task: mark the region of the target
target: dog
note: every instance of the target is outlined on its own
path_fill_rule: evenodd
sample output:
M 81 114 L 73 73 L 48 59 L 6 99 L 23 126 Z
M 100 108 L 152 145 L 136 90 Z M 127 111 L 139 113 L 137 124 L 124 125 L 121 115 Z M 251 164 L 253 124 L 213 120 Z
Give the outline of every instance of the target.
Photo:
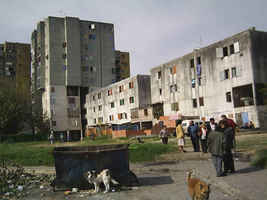
M 97 175 L 96 171 L 93 170 L 86 173 L 86 177 L 89 183 L 94 184 L 94 193 L 98 193 L 100 189 L 100 184 L 104 182 L 105 188 L 104 194 L 105 193 L 109 192 L 110 188 L 110 183 L 116 184 L 118 185 L 119 183 L 111 177 L 110 170 L 108 169 L 103 169 L 100 174 Z

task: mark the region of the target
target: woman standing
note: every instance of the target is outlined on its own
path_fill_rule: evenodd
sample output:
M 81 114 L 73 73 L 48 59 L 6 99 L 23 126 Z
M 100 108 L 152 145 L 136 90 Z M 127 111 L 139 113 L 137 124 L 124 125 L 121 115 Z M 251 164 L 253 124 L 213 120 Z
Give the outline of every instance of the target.
M 186 152 L 184 149 L 185 140 L 184 139 L 184 132 L 182 127 L 181 124 L 182 121 L 180 120 L 177 121 L 176 134 L 178 141 L 177 141 L 180 153 L 181 152 Z
M 200 126 L 200 138 L 202 151 L 203 153 L 207 153 L 207 128 L 205 124 L 206 123 L 202 123 Z

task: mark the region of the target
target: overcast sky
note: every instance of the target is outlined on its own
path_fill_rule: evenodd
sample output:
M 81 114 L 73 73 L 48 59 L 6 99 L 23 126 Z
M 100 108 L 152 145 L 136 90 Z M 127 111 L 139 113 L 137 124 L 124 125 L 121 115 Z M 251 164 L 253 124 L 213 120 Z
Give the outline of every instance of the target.
M 99 21 L 113 23 L 115 27 L 115 46 L 118 50 L 130 52 L 131 75 L 142 74 L 148 74 L 151 68 L 168 61 L 181 56 L 190 52 L 195 48 L 207 45 L 247 29 L 250 27 L 255 26 L 257 30 L 262 30 L 267 31 L 267 0 L 42 0 L 1 0 L 0 7 L 0 42 L 8 41 L 13 42 L 25 42 L 30 43 L 30 36 L 38 21 L 42 20 L 48 16 L 76 16 L 83 20 Z

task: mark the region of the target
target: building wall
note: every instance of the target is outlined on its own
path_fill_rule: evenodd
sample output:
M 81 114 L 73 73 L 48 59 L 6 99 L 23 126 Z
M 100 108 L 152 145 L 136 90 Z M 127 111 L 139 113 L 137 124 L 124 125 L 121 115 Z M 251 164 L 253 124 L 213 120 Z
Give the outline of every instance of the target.
M 249 106 L 234 107 L 233 97 L 233 88 L 249 84 L 252 84 L 252 88 L 254 88 L 254 82 L 251 52 L 251 30 L 248 30 L 225 39 L 216 43 L 200 49 L 196 49 L 192 52 L 186 55 L 159 66 L 151 69 L 151 83 L 152 105 L 163 101 L 164 113 L 165 116 L 177 115 L 192 116 L 199 116 L 200 119 L 204 117 L 207 119 L 214 116 L 218 121 L 221 114 L 227 114 L 234 119 L 237 113 L 244 112 L 248 112 L 249 119 L 255 122 L 257 127 L 259 125 L 259 121 L 255 105 Z M 198 75 L 197 68 L 198 56 L 201 60 L 201 74 Z M 230 91 L 231 97 L 231 102 L 226 102 L 226 93 Z M 229 70 L 229 78 L 223 80 L 224 74 L 224 70 Z M 223 56 L 223 47 L 227 47 L 228 52 L 228 56 Z M 178 110 L 172 109 L 172 103 L 178 103 Z M 171 91 L 170 87 L 176 84 L 177 90 Z M 193 99 L 196 99 L 197 107 L 193 109 Z M 204 105 L 200 105 L 200 97 L 203 97 Z M 192 79 L 195 79 L 195 88 L 192 88 Z M 191 58 L 194 62 L 194 66 L 191 68 Z M 201 85 L 198 84 L 198 78 L 201 78 Z M 231 48 L 235 50 L 234 52 L 230 54 L 230 50 Z M 158 78 L 158 74 L 161 70 L 161 78 Z M 160 87 L 162 91 L 161 95 L 159 94 Z M 236 69 L 234 74 L 232 67 Z M 252 93 L 255 99 L 255 92 Z
M 129 52 L 126 52 L 116 51 L 116 59 L 115 64 L 116 62 L 116 68 L 115 66 L 114 72 L 116 75 L 116 81 L 119 81 L 130 77 L 130 59 Z
M 112 84 L 107 87 L 97 90 L 88 94 L 86 98 L 87 118 L 88 126 L 94 126 L 98 124 L 107 124 L 105 123 L 114 124 L 122 124 L 131 122 L 131 109 L 140 108 L 140 105 L 150 105 L 150 99 L 149 95 L 145 96 L 140 96 L 140 83 L 147 86 L 143 87 L 146 93 L 150 93 L 150 80 L 148 75 L 137 75 L 137 76 L 125 79 L 117 83 Z M 118 114 L 120 114 L 123 113 L 121 120 Z M 114 103 L 114 108 L 111 108 L 111 103 Z M 133 103 L 130 102 L 130 98 L 133 98 Z M 123 99 L 125 104 L 120 105 Z M 98 118 L 103 118 L 103 121 L 99 121 Z M 99 94 L 101 94 L 101 98 L 97 98 Z M 124 87 L 123 88 L 120 93 L 120 87 Z M 107 91 L 112 91 L 112 94 L 108 95 L 110 93 Z M 99 106 L 102 106 L 101 110 L 99 110 Z M 130 89 L 130 82 L 132 87 Z M 149 98 L 149 99 L 145 99 L 145 97 Z
M 63 18 L 55 17 L 49 17 L 38 23 L 37 28 L 32 34 L 32 53 L 34 57 L 32 64 L 32 72 L 34 85 L 33 89 L 37 94 L 40 89 L 42 92 L 42 102 L 43 112 L 47 114 L 53 124 L 57 124 L 52 128 L 56 131 L 73 130 L 77 130 L 82 128 L 81 123 L 81 104 L 84 93 L 79 90 L 87 88 L 91 91 L 109 84 L 116 78 L 112 73 L 112 69 L 115 65 L 114 37 L 113 28 L 113 24 L 109 24 L 89 21 L 84 21 L 74 17 L 67 17 Z M 68 88 L 74 86 L 79 95 L 72 97 L 67 95 Z M 69 102 L 69 98 L 75 98 L 75 105 Z M 68 112 L 75 113 L 75 117 L 70 117 Z M 41 84 L 44 79 L 44 85 Z M 79 111 L 78 115 L 75 111 Z

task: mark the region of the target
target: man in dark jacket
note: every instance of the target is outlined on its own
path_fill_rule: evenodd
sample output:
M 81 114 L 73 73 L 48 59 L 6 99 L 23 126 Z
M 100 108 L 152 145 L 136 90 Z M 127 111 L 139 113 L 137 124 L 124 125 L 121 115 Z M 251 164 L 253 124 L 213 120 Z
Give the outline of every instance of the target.
M 209 134 L 208 141 L 208 151 L 211 153 L 212 157 L 212 161 L 216 170 L 216 173 L 217 177 L 225 176 L 226 175 L 222 170 L 222 166 L 224 151 L 224 137 L 223 132 L 216 130 L 215 131 L 211 131 Z
M 234 162 L 232 152 L 233 147 L 234 149 L 234 131 L 233 129 L 226 120 L 222 120 L 219 125 L 220 125 L 221 131 L 223 132 L 224 136 L 224 154 L 223 158 L 224 166 L 224 171 L 226 174 L 229 170 L 231 174 L 235 172 Z
M 189 126 L 187 130 L 189 135 L 191 139 L 194 150 L 194 152 L 199 152 L 200 150 L 199 142 L 199 138 L 198 133 L 199 129 L 197 124 L 194 124 L 193 120 L 192 122 L 191 120 Z

